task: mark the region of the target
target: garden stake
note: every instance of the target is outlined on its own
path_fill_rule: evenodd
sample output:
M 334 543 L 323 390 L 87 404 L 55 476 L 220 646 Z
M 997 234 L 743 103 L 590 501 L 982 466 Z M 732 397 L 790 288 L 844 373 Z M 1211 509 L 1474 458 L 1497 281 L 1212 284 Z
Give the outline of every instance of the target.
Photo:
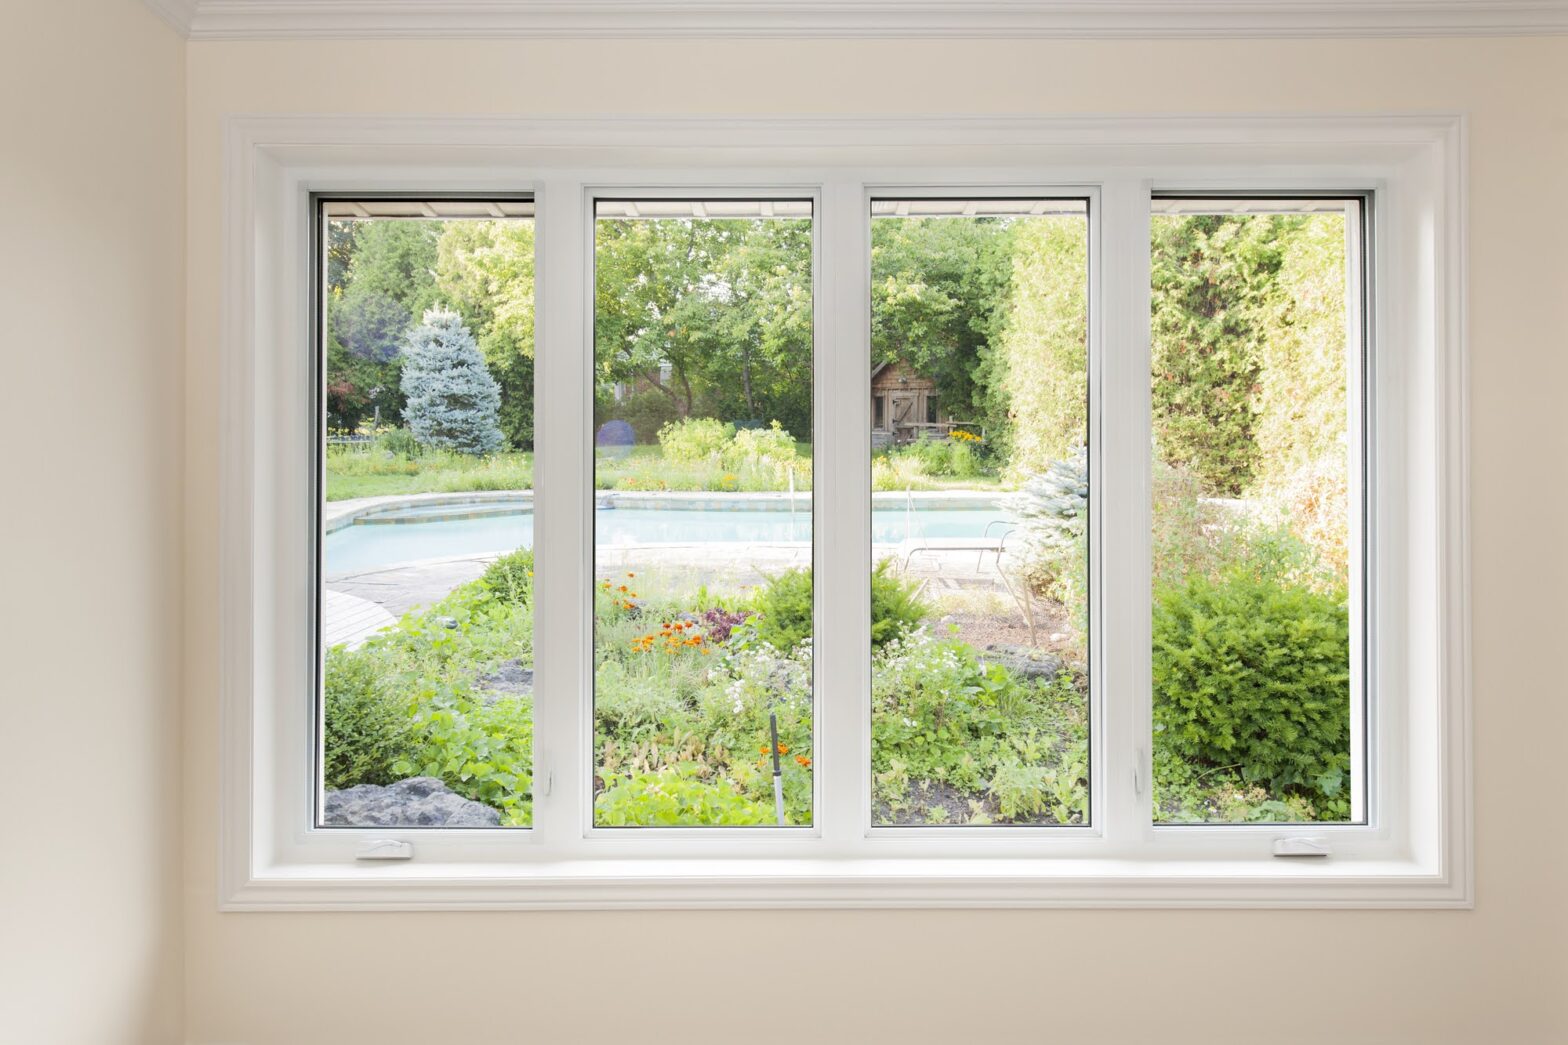
M 780 827 L 785 825 L 784 804 L 776 713 L 770 713 L 770 728 L 773 771 L 773 783 L 777 823 Z

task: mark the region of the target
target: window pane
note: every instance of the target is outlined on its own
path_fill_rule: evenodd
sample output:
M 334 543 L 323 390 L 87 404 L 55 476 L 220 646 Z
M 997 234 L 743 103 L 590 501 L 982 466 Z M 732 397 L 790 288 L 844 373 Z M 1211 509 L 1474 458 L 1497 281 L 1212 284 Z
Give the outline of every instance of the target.
M 1083 200 L 875 200 L 872 206 L 872 652 L 873 822 L 879 825 L 1056 825 L 1088 822 L 1088 688 L 1087 207 Z
M 320 822 L 329 826 L 524 827 L 532 820 L 532 530 L 534 234 L 530 201 L 324 201 L 320 222 L 321 383 L 324 431 L 320 625 L 324 650 Z
M 1280 822 L 1360 820 L 1361 703 L 1352 636 L 1359 626 L 1358 509 L 1361 460 L 1359 278 L 1360 205 L 1351 200 L 1226 200 L 1157 200 L 1152 226 L 1152 382 L 1154 453 L 1153 675 L 1155 816 L 1161 822 Z
M 798 200 L 598 200 L 595 223 L 595 564 L 595 824 L 602 826 L 786 826 L 812 823 L 813 598 L 812 569 L 812 205 Z

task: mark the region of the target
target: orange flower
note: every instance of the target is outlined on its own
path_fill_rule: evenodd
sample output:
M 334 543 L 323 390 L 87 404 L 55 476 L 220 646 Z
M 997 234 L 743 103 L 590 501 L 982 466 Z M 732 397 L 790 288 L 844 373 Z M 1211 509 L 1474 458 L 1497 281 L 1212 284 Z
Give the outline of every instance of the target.
M 795 761 L 804 768 L 809 768 L 813 761 L 808 757 L 800 755 L 797 755 Z

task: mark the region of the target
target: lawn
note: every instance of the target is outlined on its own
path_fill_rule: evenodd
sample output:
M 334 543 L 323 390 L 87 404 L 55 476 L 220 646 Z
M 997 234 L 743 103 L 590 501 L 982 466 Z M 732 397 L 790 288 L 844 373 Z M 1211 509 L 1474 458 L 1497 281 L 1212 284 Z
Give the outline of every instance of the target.
M 533 452 L 509 451 L 483 457 L 430 449 L 414 454 L 393 452 L 378 444 L 363 448 L 330 447 L 325 461 L 326 501 L 399 494 L 524 490 L 532 488 Z M 659 445 L 640 445 L 612 453 L 600 451 L 595 462 L 595 488 L 604 490 L 655 491 L 772 492 L 812 489 L 811 444 L 796 442 L 794 457 L 728 461 L 720 459 L 677 460 L 667 457 Z M 985 463 L 958 451 L 955 470 L 952 450 L 904 447 L 874 455 L 873 486 L 881 491 L 985 489 L 1005 490 L 1009 486 Z

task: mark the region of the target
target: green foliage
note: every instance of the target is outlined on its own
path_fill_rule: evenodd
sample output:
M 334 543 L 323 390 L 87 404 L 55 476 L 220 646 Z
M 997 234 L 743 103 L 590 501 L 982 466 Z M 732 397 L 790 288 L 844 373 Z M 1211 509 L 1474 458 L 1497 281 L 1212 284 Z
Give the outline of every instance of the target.
M 969 796 L 958 812 L 967 823 L 1002 822 L 1082 823 L 1087 811 L 1087 711 L 1083 696 L 1071 674 L 1048 680 L 1023 680 L 999 664 L 983 662 L 973 648 L 962 642 L 938 640 L 922 627 L 880 647 L 873 666 L 872 764 L 878 823 L 907 823 L 929 818 L 944 796 Z
M 871 641 L 874 649 L 909 633 L 931 614 L 931 606 L 921 598 L 916 584 L 904 580 L 892 573 L 893 559 L 882 559 L 874 568 L 871 580 Z
M 990 350 L 1005 319 L 1012 278 L 1013 230 L 1033 219 L 1011 222 L 998 218 L 887 217 L 873 220 L 871 231 L 872 306 L 872 364 L 902 360 L 936 383 L 938 399 L 950 416 L 983 424 L 988 432 L 1006 438 L 1006 401 L 990 395 L 988 366 Z
M 441 293 L 474 333 L 486 365 L 500 389 L 498 422 L 509 446 L 516 449 L 532 449 L 534 434 L 534 227 L 532 221 L 502 220 L 494 221 L 455 221 L 447 223 L 438 243 L 434 277 Z
M 753 625 L 757 639 L 781 651 L 792 650 L 811 639 L 813 632 L 813 585 L 812 570 L 805 568 L 787 570 L 768 579 L 755 601 L 756 615 Z
M 812 634 L 813 588 L 811 570 L 800 568 L 785 571 L 770 578 L 756 597 L 753 625 L 756 638 L 780 650 L 790 650 L 809 640 Z M 892 560 L 885 559 L 876 565 L 871 578 L 872 642 L 875 648 L 908 633 L 930 614 L 930 606 L 919 597 L 916 586 L 891 573 Z
M 1348 794 L 1349 748 L 1349 619 L 1343 599 L 1235 568 L 1214 579 L 1197 573 L 1178 585 L 1159 585 L 1155 598 L 1153 676 L 1156 747 L 1202 766 L 1234 768 L 1244 783 L 1266 785 L 1271 791 L 1294 790 L 1334 806 Z
M 534 567 L 534 554 L 532 548 L 522 548 L 502 556 L 488 566 L 478 582 L 500 602 L 515 606 L 528 606 L 532 603 Z
M 421 445 L 481 456 L 501 450 L 504 440 L 497 425 L 500 391 L 486 366 L 473 337 L 456 313 L 434 308 L 424 314 L 423 322 L 411 333 L 401 379 L 408 425 Z
M 359 650 L 329 649 L 325 674 L 326 787 L 339 788 L 365 783 L 384 784 L 419 774 L 440 778 L 456 793 L 499 809 L 505 825 L 527 825 L 531 816 L 532 701 L 526 697 L 483 693 L 485 675 L 510 659 L 532 664 L 532 607 L 498 598 L 483 580 L 462 586 L 429 609 L 406 614 L 396 626 L 371 638 Z
M 376 446 L 386 454 L 407 459 L 412 459 L 421 455 L 424 449 L 409 429 L 400 427 L 390 429 L 378 437 Z
M 658 391 L 682 417 L 704 414 L 744 420 L 778 419 L 789 430 L 809 436 L 811 423 L 812 279 L 811 221 L 804 219 L 699 219 L 627 220 L 606 218 L 595 222 L 595 361 L 599 384 L 595 401 L 606 402 L 615 382 Z
M 1086 222 L 1082 216 L 1062 215 L 1019 220 L 1013 236 L 1012 288 L 1005 325 L 989 358 L 984 381 L 992 412 L 1005 412 L 1010 419 L 1008 472 L 1017 478 L 1038 472 L 1087 442 L 1088 239 Z
M 333 647 L 326 652 L 324 683 L 325 724 L 323 755 L 323 774 L 326 788 L 339 789 L 361 784 L 387 785 L 400 778 L 392 767 L 413 752 L 415 740 L 402 705 L 387 690 L 380 665 L 374 654 Z
M 479 457 L 450 451 L 421 449 L 416 455 L 408 456 L 383 448 L 378 452 L 369 452 L 356 448 L 329 447 L 326 462 L 326 497 L 329 501 L 368 496 L 435 492 L 518 491 L 532 487 L 532 454 L 515 452 Z
M 606 788 L 595 799 L 595 822 L 601 826 L 733 826 L 770 824 L 774 822 L 774 812 L 769 806 L 748 799 L 732 785 L 720 782 L 707 782 L 698 778 L 698 768 L 689 764 L 625 777 L 610 775 L 605 782 Z
M 458 688 L 428 692 L 413 707 L 410 720 L 420 739 L 418 750 L 392 767 L 398 777 L 427 776 L 442 779 L 455 793 L 501 810 L 504 826 L 527 826 L 531 821 L 532 701 L 510 698 L 487 704 Z
M 767 809 L 772 823 L 771 768 L 766 759 L 770 715 L 777 716 L 781 750 L 786 820 L 795 824 L 811 822 L 811 662 L 809 645 L 785 652 L 755 642 L 737 602 L 717 600 L 702 591 L 678 599 L 646 597 L 637 587 L 642 581 L 631 571 L 595 586 L 595 704 L 596 771 L 607 788 L 623 788 L 610 803 L 625 816 L 639 786 L 658 784 L 646 776 L 672 770 L 702 784 L 722 786 Z M 672 815 L 685 816 L 663 799 L 648 800 Z M 726 795 L 698 795 L 702 805 L 725 802 Z M 693 818 L 707 815 L 699 809 L 689 813 Z
M 890 473 L 970 479 L 989 473 L 981 448 L 985 445 L 977 440 L 953 439 L 937 439 L 922 437 L 906 445 L 889 449 L 878 457 L 885 460 Z
M 735 434 L 734 426 L 710 417 L 685 417 L 667 424 L 659 430 L 658 439 L 665 459 L 681 463 L 697 463 L 721 458 Z
M 734 433 L 729 443 L 721 452 L 722 460 L 727 467 L 738 470 L 796 466 L 801 459 L 793 436 L 775 420 L 768 425 L 741 429 Z M 806 459 L 802 464 L 809 470 L 810 462 Z

